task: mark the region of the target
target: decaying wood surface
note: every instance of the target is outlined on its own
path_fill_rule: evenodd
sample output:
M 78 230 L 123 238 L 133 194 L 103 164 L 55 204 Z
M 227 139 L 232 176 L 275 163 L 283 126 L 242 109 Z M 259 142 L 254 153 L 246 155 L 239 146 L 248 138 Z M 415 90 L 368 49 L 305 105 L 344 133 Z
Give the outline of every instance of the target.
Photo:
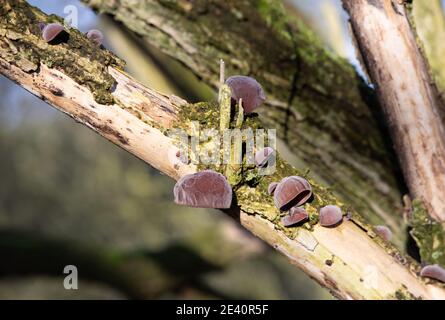
M 344 7 L 350 14 L 352 29 L 372 81 L 375 85 L 378 96 L 384 109 L 405 178 L 413 197 L 420 198 L 425 204 L 431 216 L 438 221 L 445 222 L 445 133 L 443 113 L 444 109 L 433 81 L 430 75 L 428 66 L 416 41 L 416 35 L 409 22 L 407 10 L 404 4 L 396 1 L 386 0 L 343 0 Z

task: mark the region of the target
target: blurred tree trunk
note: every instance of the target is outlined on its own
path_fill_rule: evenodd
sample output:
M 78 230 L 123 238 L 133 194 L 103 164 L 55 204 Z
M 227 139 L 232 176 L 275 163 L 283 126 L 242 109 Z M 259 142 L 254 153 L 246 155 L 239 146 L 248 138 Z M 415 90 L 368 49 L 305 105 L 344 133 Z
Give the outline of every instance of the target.
M 389 225 L 395 234 L 395 242 L 402 246 L 405 235 L 405 228 L 402 220 L 400 204 L 404 188 L 399 179 L 398 167 L 386 135 L 386 130 L 382 124 L 374 94 L 367 86 L 348 62 L 327 51 L 314 33 L 300 20 L 287 15 L 279 1 L 257 0 L 228 1 L 224 0 L 200 1 L 139 1 L 116 0 L 111 2 L 96 0 L 82 0 L 87 4 L 102 13 L 107 13 L 137 35 L 147 47 L 155 47 L 179 61 L 206 83 L 216 89 L 218 84 L 218 62 L 221 57 L 226 61 L 227 75 L 242 74 L 254 76 L 265 88 L 267 99 L 265 106 L 258 110 L 266 127 L 277 129 L 278 133 L 293 154 L 299 167 L 311 169 L 311 175 L 324 182 L 343 200 L 351 204 L 373 223 Z
M 435 81 L 439 88 L 443 98 L 445 93 L 445 68 L 443 67 L 445 63 L 445 16 L 441 0 L 417 0 L 413 2 L 412 13 L 417 33 L 420 39 L 432 71 Z

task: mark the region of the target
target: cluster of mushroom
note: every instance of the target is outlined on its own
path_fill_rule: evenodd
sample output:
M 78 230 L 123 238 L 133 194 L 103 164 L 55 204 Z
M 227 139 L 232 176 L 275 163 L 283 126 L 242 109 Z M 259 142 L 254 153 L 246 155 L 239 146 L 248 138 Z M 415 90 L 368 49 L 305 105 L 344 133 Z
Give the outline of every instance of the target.
M 177 182 L 174 188 L 174 199 L 175 203 L 192 207 L 226 209 L 231 207 L 232 201 L 232 190 L 226 178 L 221 174 L 212 170 L 205 170 L 200 172 L 184 176 Z M 269 185 L 268 192 L 273 195 L 275 204 L 280 211 L 289 211 L 288 215 L 282 218 L 281 223 L 287 227 L 305 222 L 308 218 L 308 213 L 301 206 L 307 202 L 312 196 L 312 190 L 308 181 L 302 177 L 296 176 L 291 176 L 283 179 L 278 183 L 272 183 Z M 324 227 L 333 227 L 339 225 L 342 220 L 342 213 L 340 208 L 335 205 L 328 205 L 320 209 L 319 215 L 320 225 Z M 437 264 L 424 266 L 420 272 L 420 276 L 429 278 L 445 282 L 445 270 Z M 376 226 L 375 230 L 381 237 L 387 241 L 391 240 L 391 231 L 385 226 Z
M 183 176 L 176 184 L 174 188 L 174 199 L 175 203 L 192 207 L 227 209 L 231 207 L 233 196 L 232 188 L 224 175 L 212 170 L 205 170 L 200 172 Z M 289 227 L 306 222 L 310 216 L 302 206 L 313 198 L 311 184 L 301 176 L 290 176 L 284 178 L 279 182 L 272 182 L 268 188 L 268 193 L 273 195 L 275 205 L 281 212 L 288 211 L 288 214 L 281 219 L 282 225 Z M 225 82 L 230 89 L 232 103 L 242 102 L 244 113 L 249 114 L 265 101 L 264 91 L 259 83 L 253 78 L 245 76 L 231 76 Z M 328 205 L 321 208 L 319 212 L 319 224 L 324 227 L 336 227 L 343 221 L 343 213 L 337 205 Z M 437 264 L 424 266 L 420 272 L 420 276 L 445 282 L 445 270 Z M 266 166 L 275 156 L 275 152 L 270 146 L 257 151 L 254 159 L 257 167 L 261 168 Z M 64 28 L 59 25 L 53 24 L 47 30 L 43 29 L 43 36 L 46 41 L 51 41 Z M 374 226 L 374 230 L 384 241 L 390 241 L 392 237 L 391 229 L 383 225 Z M 92 30 L 87 33 L 88 37 L 100 45 L 103 37 L 100 31 Z
M 65 33 L 65 27 L 58 23 L 53 23 L 47 24 L 43 23 L 39 23 L 39 26 L 42 33 L 42 37 L 44 41 L 48 42 L 48 43 L 53 41 Z M 101 31 L 94 29 L 90 29 L 86 34 L 87 38 L 97 45 L 101 47 L 104 37 Z
M 273 195 L 275 206 L 281 211 L 290 211 L 287 215 L 281 219 L 282 224 L 287 227 L 305 222 L 309 216 L 307 212 L 301 206 L 308 202 L 312 197 L 312 189 L 310 183 L 302 177 L 298 176 L 290 176 L 282 179 L 279 183 L 275 182 L 271 183 L 268 188 L 269 194 Z M 333 227 L 338 225 L 341 223 L 343 216 L 341 209 L 335 205 L 327 205 L 320 209 L 319 216 L 320 225 L 324 227 Z
M 218 172 L 211 170 L 205 170 L 197 173 L 186 175 L 177 182 L 174 188 L 174 202 L 178 204 L 193 207 L 225 209 L 230 208 L 232 201 L 233 194 L 232 189 L 226 177 Z M 225 83 L 230 89 L 232 103 L 242 102 L 243 113 L 247 114 L 251 113 L 263 103 L 266 98 L 262 87 L 254 78 L 246 76 L 236 75 L 228 78 Z M 256 154 L 255 159 L 257 166 L 262 167 L 266 165 L 275 151 L 271 148 L 266 148 Z M 224 64 L 221 59 L 221 73 L 220 77 L 224 83 Z

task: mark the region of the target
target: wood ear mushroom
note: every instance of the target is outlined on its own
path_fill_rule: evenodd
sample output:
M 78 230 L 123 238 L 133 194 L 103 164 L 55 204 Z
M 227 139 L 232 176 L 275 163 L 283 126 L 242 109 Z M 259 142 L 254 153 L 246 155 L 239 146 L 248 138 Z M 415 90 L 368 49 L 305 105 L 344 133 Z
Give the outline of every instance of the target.
M 284 211 L 289 209 L 294 206 L 300 206 L 307 202 L 310 198 L 312 194 L 312 188 L 307 180 L 299 176 L 290 176 L 282 179 L 276 188 L 274 192 L 274 201 L 275 205 L 279 210 Z

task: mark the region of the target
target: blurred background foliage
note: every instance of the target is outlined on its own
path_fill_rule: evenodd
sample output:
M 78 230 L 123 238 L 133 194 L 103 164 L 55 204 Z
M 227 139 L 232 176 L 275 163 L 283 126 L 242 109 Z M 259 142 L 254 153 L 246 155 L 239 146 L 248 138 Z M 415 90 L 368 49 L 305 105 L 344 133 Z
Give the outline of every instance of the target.
M 48 238 L 67 257 L 63 262 L 70 263 L 71 244 L 85 248 L 95 258 L 95 247 L 121 255 L 137 255 L 145 259 L 141 253 L 154 253 L 155 263 L 159 253 L 168 252 L 169 260 L 159 262 L 162 270 L 165 263 L 190 268 L 194 281 L 181 281 L 156 294 L 156 298 L 218 298 L 222 297 L 260 299 L 330 299 L 330 294 L 292 266 L 282 257 L 246 233 L 227 217 L 218 211 L 180 207 L 171 202 L 174 182 L 94 133 L 84 128 L 3 77 L 0 80 L 0 273 L 0 299 L 125 299 L 132 295 L 109 279 L 82 278 L 83 270 L 79 267 L 79 290 L 67 290 L 63 288 L 63 267 L 57 259 L 48 259 L 45 250 L 53 250 L 53 245 L 47 245 Z M 65 16 L 64 8 L 68 5 L 75 5 L 79 11 L 79 29 L 84 32 L 94 27 L 105 31 L 106 45 L 128 62 L 127 71 L 143 83 L 163 92 L 176 94 L 193 101 L 212 98 L 214 94 L 178 64 L 168 59 L 155 50 L 147 52 L 116 25 L 105 17 L 98 16 L 76 0 L 33 0 L 29 2 L 46 12 Z M 293 0 L 286 3 L 289 14 L 297 14 L 314 28 L 333 51 L 349 59 L 360 71 L 348 33 L 345 15 L 338 0 Z M 186 256 L 190 252 L 200 260 L 218 267 L 196 269 Z M 185 81 L 192 82 L 194 90 L 186 89 L 180 84 Z M 45 264 L 52 265 L 47 273 L 35 266 Z M 177 270 L 172 269 L 169 274 L 175 279 Z M 184 250 L 167 250 L 173 247 L 187 248 Z M 181 77 L 171 77 L 173 71 Z M 127 273 L 139 268 L 132 266 Z M 34 252 L 31 258 L 27 252 Z

